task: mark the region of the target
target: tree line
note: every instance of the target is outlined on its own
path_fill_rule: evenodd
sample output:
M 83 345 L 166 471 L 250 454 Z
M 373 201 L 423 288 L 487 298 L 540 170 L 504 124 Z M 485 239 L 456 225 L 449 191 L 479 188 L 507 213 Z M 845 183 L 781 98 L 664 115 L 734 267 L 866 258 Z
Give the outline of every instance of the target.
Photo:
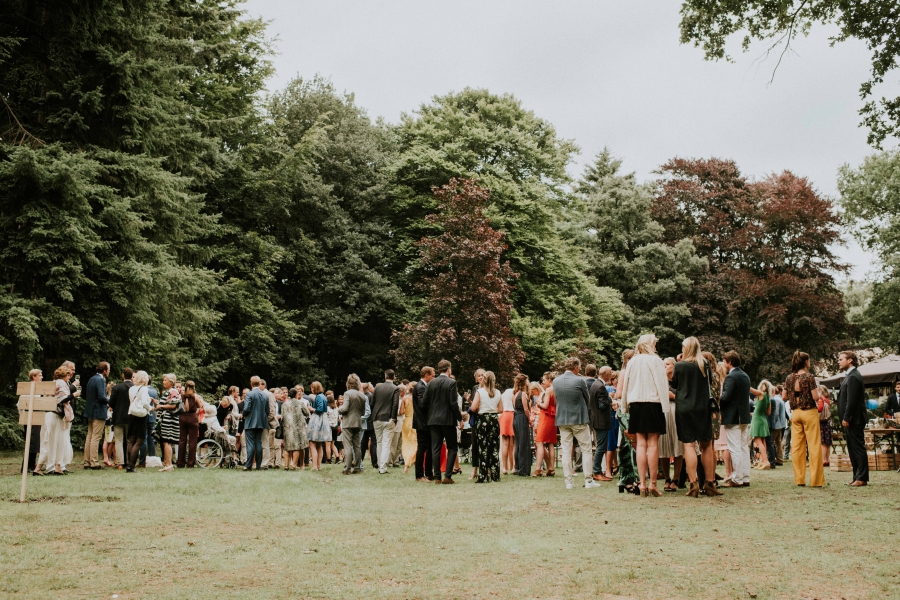
M 477 366 L 536 376 L 570 354 L 613 365 L 639 332 L 654 331 L 663 354 L 676 354 L 685 335 L 697 335 L 711 351 L 739 350 L 754 377 L 782 377 L 795 348 L 824 358 L 860 337 L 834 279 L 847 268 L 833 252 L 844 217 L 869 206 L 859 172 L 843 173 L 848 203 L 843 215 L 803 177 L 786 171 L 753 181 L 731 160 L 672 158 L 646 183 L 621 170 L 621 160 L 604 149 L 577 179 L 568 173 L 579 148 L 514 97 L 472 88 L 435 97 L 393 123 L 371 119 L 353 98 L 322 78 L 292 80 L 283 90 L 266 93 L 271 47 L 263 22 L 246 18 L 236 2 L 124 1 L 117 3 L 4 3 L 0 9 L 0 384 L 10 420 L 13 385 L 32 367 L 48 372 L 69 358 L 86 374 L 100 359 L 157 373 L 176 372 L 209 391 L 259 375 L 277 384 L 316 379 L 338 386 L 350 371 L 374 380 L 389 365 L 407 375 L 445 350 L 457 358 L 462 379 Z M 0 443 L 13 443 L 18 428 L 0 424 Z

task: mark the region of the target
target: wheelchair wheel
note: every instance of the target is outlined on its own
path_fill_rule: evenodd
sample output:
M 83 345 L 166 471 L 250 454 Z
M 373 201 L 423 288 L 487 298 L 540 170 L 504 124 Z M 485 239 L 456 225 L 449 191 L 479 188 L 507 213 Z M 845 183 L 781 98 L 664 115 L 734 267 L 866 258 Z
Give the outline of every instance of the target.
M 204 439 L 198 443 L 197 450 L 197 463 L 204 468 L 217 468 L 222 462 L 224 458 L 224 453 L 222 448 L 215 440 L 209 439 Z

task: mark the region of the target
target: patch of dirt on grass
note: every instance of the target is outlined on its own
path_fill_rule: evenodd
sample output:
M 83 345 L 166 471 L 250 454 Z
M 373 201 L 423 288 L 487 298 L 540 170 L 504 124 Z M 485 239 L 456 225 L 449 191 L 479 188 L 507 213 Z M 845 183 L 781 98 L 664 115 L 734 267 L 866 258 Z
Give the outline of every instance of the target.
M 115 496 L 85 495 L 74 495 L 72 496 L 40 496 L 26 499 L 25 503 L 43 503 L 66 504 L 72 504 L 80 502 L 116 502 L 121 501 L 121 497 Z M 9 499 L 10 502 L 19 503 L 18 499 Z

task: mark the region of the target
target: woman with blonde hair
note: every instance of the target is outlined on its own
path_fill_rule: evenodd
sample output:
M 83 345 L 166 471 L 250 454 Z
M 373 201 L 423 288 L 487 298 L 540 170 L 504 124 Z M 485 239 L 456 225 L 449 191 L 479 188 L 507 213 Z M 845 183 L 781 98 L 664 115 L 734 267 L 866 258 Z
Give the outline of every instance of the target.
M 148 415 L 155 410 L 149 391 L 149 375 L 144 371 L 138 371 L 132 376 L 133 386 L 128 390 L 129 396 L 128 425 L 126 440 L 126 471 L 133 473 L 142 447 L 144 443 L 147 430 L 147 423 Z
M 163 376 L 163 394 L 157 409 L 163 411 L 158 420 L 163 446 L 163 466 L 159 471 L 171 471 L 175 468 L 172 463 L 173 445 L 177 446 L 180 437 L 179 414 L 183 408 L 181 395 L 176 386 L 177 379 L 175 374 L 170 373 Z
M 703 490 L 707 496 L 717 496 L 722 494 L 715 486 L 715 468 L 716 464 L 713 442 L 714 435 L 710 405 L 710 398 L 718 395 L 718 384 L 713 379 L 709 356 L 701 352 L 699 340 L 695 337 L 688 337 L 683 341 L 681 360 L 676 364 L 672 379 L 672 386 L 676 389 L 675 415 L 679 439 L 685 446 L 684 459 L 690 486 L 686 496 L 698 498 L 700 490 L 697 465 L 697 454 L 693 446 L 695 442 L 699 445 L 705 480 Z
M 72 460 L 73 452 L 70 440 L 71 423 L 74 418 L 74 412 L 71 406 L 72 396 L 68 382 L 73 372 L 66 366 L 62 366 L 55 369 L 54 376 L 56 388 L 57 411 L 45 413 L 42 449 L 38 463 L 46 466 L 47 473 L 51 475 L 65 475 L 66 467 Z
M 491 371 L 485 371 L 479 388 L 471 404 L 471 410 L 478 415 L 476 427 L 479 442 L 478 467 L 476 483 L 500 482 L 500 428 L 498 416 L 503 410 L 501 392 L 496 389 L 496 381 L 495 374 Z
M 621 398 L 629 413 L 628 433 L 635 435 L 637 444 L 637 464 L 640 483 L 640 496 L 662 496 L 656 485 L 658 466 L 658 437 L 666 432 L 665 412 L 669 405 L 669 390 L 664 363 L 656 353 L 656 335 L 646 334 L 640 337 L 635 347 L 635 355 L 629 362 L 621 383 Z M 648 485 L 648 471 L 650 480 Z

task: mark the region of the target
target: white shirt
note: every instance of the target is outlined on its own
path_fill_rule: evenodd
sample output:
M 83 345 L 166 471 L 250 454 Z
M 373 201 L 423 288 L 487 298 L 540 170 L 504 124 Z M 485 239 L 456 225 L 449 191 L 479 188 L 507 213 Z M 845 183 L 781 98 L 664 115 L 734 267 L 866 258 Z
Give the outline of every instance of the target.
M 510 388 L 504 391 L 501 396 L 502 401 L 503 405 L 503 412 L 514 412 L 513 397 L 513 390 Z
M 479 414 L 496 414 L 500 411 L 498 409 L 503 395 L 495 388 L 493 397 L 490 397 L 486 389 L 480 388 L 478 392 L 480 400 L 479 403 Z

